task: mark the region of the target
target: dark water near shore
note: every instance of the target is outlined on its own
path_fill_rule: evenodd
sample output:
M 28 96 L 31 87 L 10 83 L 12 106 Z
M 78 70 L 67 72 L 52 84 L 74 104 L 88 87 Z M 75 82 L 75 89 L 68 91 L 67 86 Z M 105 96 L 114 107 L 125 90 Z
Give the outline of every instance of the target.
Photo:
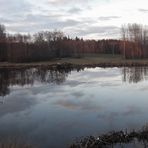
M 38 69 L 34 68 L 30 69 L 19 70 L 1 69 L 0 72 L 0 138 L 3 140 L 14 138 L 30 143 L 39 147 L 50 148 L 59 148 L 66 147 L 74 141 L 76 137 L 79 137 L 91 135 L 96 135 L 114 130 L 126 130 L 139 129 L 148 122 L 148 68 L 144 67 L 131 68 L 86 68 L 78 72 L 77 70 L 66 70 L 54 71 L 46 69 Z

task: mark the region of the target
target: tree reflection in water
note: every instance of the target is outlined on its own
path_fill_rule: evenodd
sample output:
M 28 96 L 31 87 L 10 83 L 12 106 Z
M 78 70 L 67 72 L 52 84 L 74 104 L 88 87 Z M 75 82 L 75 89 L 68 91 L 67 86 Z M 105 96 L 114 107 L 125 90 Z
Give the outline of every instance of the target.
M 71 71 L 75 70 L 79 71 L 85 69 L 80 67 L 78 68 L 74 68 L 60 69 L 56 69 L 42 68 L 38 68 L 20 69 L 0 69 L 0 96 L 4 96 L 10 93 L 9 87 L 15 85 L 23 86 L 26 85 L 32 85 L 36 82 L 47 83 L 54 83 L 59 85 L 60 84 L 64 82 L 70 73 Z M 122 69 L 121 67 L 122 75 L 122 81 L 132 83 L 137 83 L 148 78 L 148 72 L 147 67 L 123 67 Z
M 43 83 L 52 83 L 59 84 L 63 83 L 68 75 L 68 73 L 72 70 L 51 70 L 43 68 L 32 68 L 30 69 L 13 70 L 7 69 L 0 69 L 0 96 L 4 96 L 10 93 L 9 86 L 17 85 L 21 86 L 28 85 L 33 85 L 35 81 L 37 81 Z
M 123 70 L 122 71 L 123 81 L 126 82 L 133 83 L 137 83 L 143 80 L 147 80 L 148 78 L 148 68 L 146 67 L 125 67 L 121 69 Z

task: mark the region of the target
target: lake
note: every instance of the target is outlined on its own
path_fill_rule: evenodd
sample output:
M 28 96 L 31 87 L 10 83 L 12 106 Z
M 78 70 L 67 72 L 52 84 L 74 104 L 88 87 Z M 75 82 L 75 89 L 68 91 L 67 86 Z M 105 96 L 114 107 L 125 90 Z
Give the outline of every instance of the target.
M 97 67 L 95 68 L 89 68 L 69 70 L 51 70 L 43 68 L 34 68 L 18 70 L 8 69 L 0 69 L 0 137 L 2 141 L 13 139 L 24 141 L 40 148 L 64 148 L 69 146 L 75 139 L 90 135 L 97 135 L 115 130 L 128 130 L 139 129 L 148 123 L 148 67 L 134 67 L 130 68 L 126 67 L 122 68 L 101 68 Z

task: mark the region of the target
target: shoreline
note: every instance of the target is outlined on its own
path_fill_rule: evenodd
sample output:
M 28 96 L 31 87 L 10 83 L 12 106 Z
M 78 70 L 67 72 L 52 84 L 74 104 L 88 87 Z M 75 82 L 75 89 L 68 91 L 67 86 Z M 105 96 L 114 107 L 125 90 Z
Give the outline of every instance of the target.
M 136 131 L 134 130 L 130 132 L 124 131 L 116 131 L 108 132 L 108 133 L 97 136 L 88 136 L 81 139 L 77 140 L 72 144 L 68 147 L 71 148 L 112 148 L 117 146 L 122 148 L 124 144 L 127 145 L 125 144 L 135 143 L 136 141 L 142 144 L 147 145 L 148 141 L 148 131 L 146 126 L 146 129 L 143 129 L 139 131 Z
M 40 62 L 22 63 L 16 63 L 4 62 L 0 62 L 0 69 L 15 69 L 32 68 L 36 68 L 40 67 L 45 68 L 57 69 L 76 68 L 84 68 L 86 67 L 91 68 L 100 67 L 104 68 L 109 67 L 147 67 L 148 65 L 148 59 L 125 60 L 120 58 L 102 58 L 92 57 L 88 57 L 86 58 L 69 58 L 57 59 L 50 61 Z

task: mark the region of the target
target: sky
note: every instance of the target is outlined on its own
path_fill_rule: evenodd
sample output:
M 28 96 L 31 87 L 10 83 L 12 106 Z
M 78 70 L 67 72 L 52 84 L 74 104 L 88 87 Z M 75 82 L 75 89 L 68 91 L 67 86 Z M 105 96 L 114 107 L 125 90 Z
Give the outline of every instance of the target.
M 62 31 L 67 35 L 71 37 L 76 37 L 74 36 L 82 37 L 85 39 L 93 39 L 120 38 L 120 29 L 121 25 L 131 23 L 137 23 L 141 24 L 148 25 L 148 0 L 0 0 L 0 24 L 4 24 L 6 27 L 8 32 L 13 33 L 30 33 L 32 34 L 39 31 L 49 30 L 51 31 L 56 29 Z

